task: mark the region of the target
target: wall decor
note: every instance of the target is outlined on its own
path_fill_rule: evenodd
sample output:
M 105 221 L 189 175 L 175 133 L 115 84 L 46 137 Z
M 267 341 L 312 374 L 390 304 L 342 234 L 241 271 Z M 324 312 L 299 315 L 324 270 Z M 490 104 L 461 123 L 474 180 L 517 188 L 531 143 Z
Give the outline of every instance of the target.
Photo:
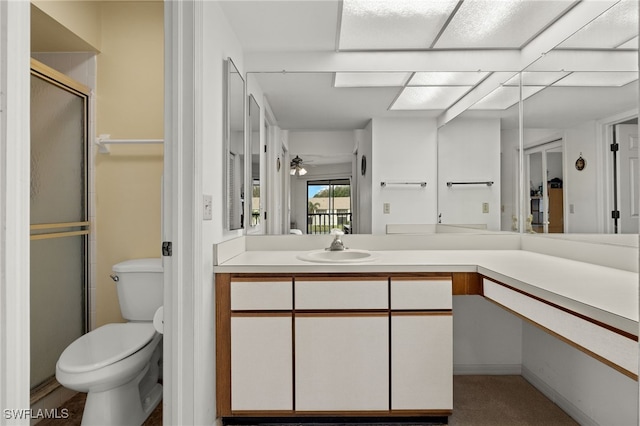
M 364 176 L 366 172 L 367 164 L 366 156 L 364 154 L 361 159 L 361 172 L 362 176 Z
M 575 167 L 578 171 L 582 171 L 586 166 L 586 160 L 582 157 L 582 153 L 580 153 L 580 155 L 578 159 L 577 159 L 575 163 Z

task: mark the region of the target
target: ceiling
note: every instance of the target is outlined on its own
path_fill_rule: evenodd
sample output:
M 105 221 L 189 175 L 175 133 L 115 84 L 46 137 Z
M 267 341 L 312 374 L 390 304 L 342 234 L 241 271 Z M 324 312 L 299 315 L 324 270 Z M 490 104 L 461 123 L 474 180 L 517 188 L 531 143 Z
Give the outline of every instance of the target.
M 417 0 L 286 0 L 220 1 L 223 11 L 243 47 L 245 58 L 261 58 L 285 53 L 290 56 L 319 54 L 346 55 L 352 52 L 370 56 L 398 52 L 418 56 L 438 52 L 452 52 L 461 58 L 461 69 L 468 69 L 464 53 L 484 52 L 507 55 L 527 49 L 552 34 L 557 38 L 550 46 L 561 52 L 638 52 L 638 6 L 635 0 L 597 2 L 605 13 L 597 19 L 587 18 L 568 37 L 556 28 L 581 18 L 582 12 L 592 6 L 578 0 L 435 0 L 428 2 Z M 334 73 L 248 73 L 248 79 L 257 79 L 281 127 L 292 130 L 339 130 L 363 128 L 371 118 L 409 116 L 438 117 L 484 84 L 482 78 L 473 83 L 412 82 L 415 69 L 387 76 L 397 81 L 393 83 L 374 83 L 366 73 L 346 74 L 351 80 L 362 81 L 361 87 L 334 87 L 344 79 Z M 601 117 L 605 109 L 637 107 L 637 80 L 622 87 L 599 87 L 593 91 L 580 87 L 553 87 L 523 88 L 536 93 L 526 100 L 528 124 L 551 127 L 579 120 Z M 518 127 L 517 97 L 514 105 L 508 102 L 498 109 L 488 109 L 479 103 L 462 114 L 469 116 L 501 117 L 503 128 Z M 416 96 L 423 91 L 440 96 L 440 103 L 421 103 Z M 423 7 L 437 5 L 437 10 L 422 10 L 416 15 L 410 14 L 409 5 Z M 498 88 L 513 72 L 498 83 L 495 75 L 489 79 Z M 383 18 L 375 14 L 381 10 L 387 12 Z

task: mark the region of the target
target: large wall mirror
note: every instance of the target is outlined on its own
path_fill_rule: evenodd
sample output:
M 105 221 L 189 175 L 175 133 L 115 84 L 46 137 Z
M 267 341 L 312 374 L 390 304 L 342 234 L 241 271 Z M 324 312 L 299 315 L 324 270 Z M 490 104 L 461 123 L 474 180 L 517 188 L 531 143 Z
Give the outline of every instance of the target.
M 289 55 L 282 55 L 286 64 L 277 64 L 258 54 L 252 64 L 254 71 L 264 64 L 265 72 L 249 72 L 246 77 L 264 93 L 263 108 L 275 118 L 270 131 L 275 145 L 270 148 L 290 171 L 288 191 L 264 187 L 262 193 L 282 198 L 266 200 L 266 205 L 286 206 L 277 211 L 289 225 L 277 228 L 285 234 L 291 228 L 308 234 L 311 216 L 349 214 L 349 229 L 356 233 L 385 234 L 391 224 L 462 225 L 494 231 L 526 232 L 542 234 L 577 233 L 638 233 L 637 143 L 638 109 L 638 2 L 625 0 L 616 3 L 558 2 L 541 7 L 539 19 L 549 19 L 549 24 L 517 43 L 507 34 L 517 27 L 496 28 L 500 35 L 486 43 L 507 43 L 511 48 L 489 48 L 480 56 L 473 40 L 462 41 L 460 49 L 467 49 L 464 65 L 451 60 L 460 50 L 432 52 L 428 47 L 424 52 L 453 66 L 448 73 L 444 65 L 408 58 L 417 66 L 398 71 L 412 52 L 358 52 L 372 67 L 365 71 L 350 61 L 340 61 L 341 51 L 331 53 L 338 72 L 308 52 L 325 72 L 316 72 Z M 349 180 L 349 204 L 316 195 L 326 193 L 320 183 Z M 301 67 L 300 72 L 282 71 L 290 63 Z M 435 44 L 448 42 L 442 36 Z M 401 61 L 384 61 L 395 56 Z
M 225 114 L 225 149 L 224 156 L 226 160 L 224 164 L 225 168 L 225 180 L 224 184 L 226 205 L 224 209 L 227 215 L 225 223 L 227 230 L 235 230 L 244 228 L 245 190 L 245 159 L 244 114 L 244 80 L 232 60 L 229 58 L 225 61 L 226 83 Z
M 262 89 L 269 107 L 277 119 L 277 126 L 287 144 L 290 186 L 288 197 L 290 229 L 304 233 L 321 233 L 336 228 L 356 233 L 386 233 L 388 224 L 462 224 L 495 231 L 501 229 L 500 143 L 502 131 L 518 132 L 517 84 L 514 99 L 508 103 L 483 102 L 440 128 L 437 120 L 444 108 L 485 78 L 489 72 L 469 72 L 319 73 L 248 73 L 248 80 Z M 450 93 L 440 96 L 433 108 L 426 109 L 414 99 L 417 92 L 444 89 Z M 341 182 L 339 190 L 331 191 L 336 181 Z M 513 71 L 504 74 L 507 79 L 518 73 Z M 382 77 L 387 81 L 383 84 L 373 83 Z
M 251 194 L 249 206 L 251 219 L 250 228 L 257 228 L 261 221 L 261 183 L 260 179 L 261 169 L 261 164 L 260 160 L 261 156 L 261 144 L 260 133 L 261 127 L 260 112 L 260 108 L 254 96 L 250 94 L 248 112 L 249 116 L 248 123 L 248 136 L 250 151 L 249 181 L 251 184 Z
M 530 223 L 527 231 L 539 233 L 638 233 L 638 61 L 638 17 L 637 2 L 622 1 L 570 36 L 523 72 L 523 86 L 531 95 L 523 100 L 524 158 L 525 181 L 523 191 L 525 209 Z

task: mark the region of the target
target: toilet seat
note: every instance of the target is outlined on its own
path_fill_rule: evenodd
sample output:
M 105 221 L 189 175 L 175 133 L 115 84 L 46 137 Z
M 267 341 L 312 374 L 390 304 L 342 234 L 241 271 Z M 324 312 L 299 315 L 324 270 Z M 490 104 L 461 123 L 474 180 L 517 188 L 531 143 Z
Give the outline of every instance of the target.
M 57 367 L 61 370 L 68 373 L 82 373 L 98 369 L 115 363 L 133 354 L 148 344 L 153 338 L 156 332 L 152 323 L 115 323 L 102 326 L 80 337 L 65 349 L 59 358 Z

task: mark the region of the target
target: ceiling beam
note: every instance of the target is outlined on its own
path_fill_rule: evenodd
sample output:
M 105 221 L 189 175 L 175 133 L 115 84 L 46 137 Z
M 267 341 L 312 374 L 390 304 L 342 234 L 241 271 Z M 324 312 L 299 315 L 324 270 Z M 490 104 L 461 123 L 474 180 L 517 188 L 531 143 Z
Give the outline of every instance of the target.
M 412 51 L 328 52 L 257 52 L 245 54 L 244 63 L 246 72 L 349 72 L 396 71 L 400 72 L 415 71 L 518 71 L 520 63 L 520 52 L 516 50 L 507 50 L 495 49 L 493 50 L 446 50 Z
M 603 52 L 599 52 L 582 55 L 569 55 L 563 56 L 555 52 L 551 53 L 552 49 L 616 4 L 620 0 L 583 0 L 575 6 L 519 51 L 519 57 L 517 63 L 512 69 L 519 71 L 524 70 L 544 57 L 553 55 L 553 68 L 568 69 L 572 67 L 571 60 L 577 60 L 581 56 L 582 68 L 591 65 L 601 68 L 604 64 L 597 65 L 597 61 L 603 62 Z M 440 115 L 437 119 L 439 128 L 465 111 L 473 104 L 499 87 L 501 78 L 487 78 L 483 83 L 477 86 L 455 104 Z M 608 52 L 612 58 L 617 57 L 622 58 L 617 62 L 629 64 L 628 52 Z M 543 65 L 545 61 L 540 61 L 539 68 Z M 566 66 L 561 66 L 566 60 Z M 551 66 L 552 61 L 548 60 Z

